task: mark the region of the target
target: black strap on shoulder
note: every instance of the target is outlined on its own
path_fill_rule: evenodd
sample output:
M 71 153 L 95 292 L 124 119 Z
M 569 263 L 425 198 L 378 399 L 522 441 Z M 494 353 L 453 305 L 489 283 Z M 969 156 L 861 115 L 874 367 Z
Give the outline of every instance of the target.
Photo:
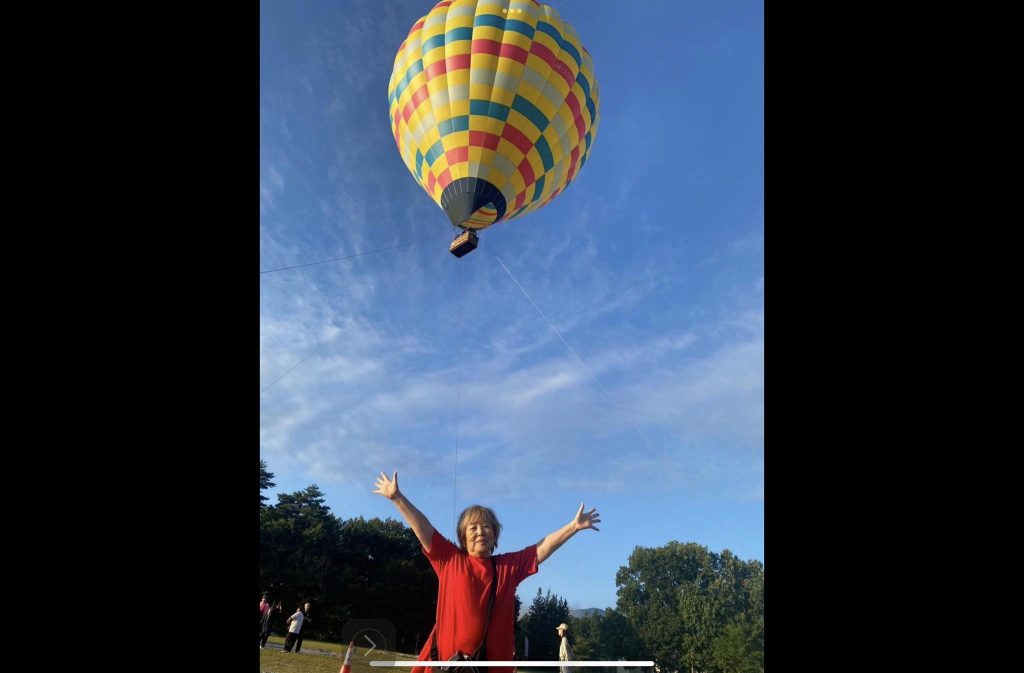
M 487 660 L 486 647 L 486 636 L 494 605 L 496 598 L 496 590 L 498 582 L 498 578 L 495 559 L 492 555 L 490 558 L 493 571 L 493 578 L 488 607 L 488 615 L 481 644 L 474 653 L 473 658 L 476 660 Z
M 486 636 L 496 597 L 498 578 L 495 559 L 492 555 L 490 558 L 493 572 L 493 577 L 489 599 L 488 608 L 483 637 L 480 645 L 473 654 L 472 658 L 476 660 L 486 660 Z M 430 661 L 439 661 L 436 632 L 437 628 L 436 622 L 431 634 L 431 640 Z

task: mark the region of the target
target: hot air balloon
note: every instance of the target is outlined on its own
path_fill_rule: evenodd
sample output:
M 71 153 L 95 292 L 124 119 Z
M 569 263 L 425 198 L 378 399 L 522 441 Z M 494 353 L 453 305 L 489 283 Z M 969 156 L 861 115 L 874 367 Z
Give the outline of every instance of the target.
M 599 123 L 599 97 L 590 54 L 583 47 L 574 29 L 551 7 L 532 0 L 442 0 L 414 24 L 397 53 L 388 89 L 392 131 L 401 156 L 416 180 L 447 215 L 453 226 L 462 229 L 449 249 L 460 258 L 477 247 L 477 231 L 541 208 L 569 186 L 588 158 Z

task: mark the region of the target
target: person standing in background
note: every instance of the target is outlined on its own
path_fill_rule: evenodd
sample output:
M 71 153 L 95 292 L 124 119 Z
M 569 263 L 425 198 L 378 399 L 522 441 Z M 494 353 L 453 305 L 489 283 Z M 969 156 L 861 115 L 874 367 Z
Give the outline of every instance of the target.
M 559 658 L 559 662 L 568 662 L 573 660 L 572 647 L 568 635 L 569 626 L 565 623 L 561 623 L 556 629 L 560 639 Z M 560 669 L 560 673 L 569 673 L 569 667 L 561 664 Z
M 287 619 L 287 623 L 289 627 L 285 642 L 284 649 L 284 653 L 290 653 L 293 646 L 301 630 L 304 618 L 304 614 L 301 607 L 296 608 L 296 612 Z
M 302 609 L 303 616 L 302 625 L 305 626 L 307 622 L 311 622 L 312 621 L 309 615 L 310 609 L 310 602 L 306 601 Z M 296 639 L 295 650 L 296 654 L 300 651 L 303 640 L 303 634 L 301 630 L 297 635 Z

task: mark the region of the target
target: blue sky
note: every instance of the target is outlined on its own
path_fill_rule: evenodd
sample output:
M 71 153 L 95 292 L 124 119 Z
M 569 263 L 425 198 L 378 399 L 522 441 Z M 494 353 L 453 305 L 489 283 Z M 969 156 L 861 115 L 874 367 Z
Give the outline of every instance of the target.
M 260 276 L 260 454 L 276 477 L 272 495 L 318 484 L 338 517 L 400 517 L 391 503 L 371 493 L 377 472 L 398 470 L 400 487 L 442 533 L 453 538 L 455 513 L 474 502 L 493 506 L 505 527 L 498 552 L 530 545 L 569 520 L 582 500 L 602 512 L 601 532 L 580 532 L 519 587 L 526 605 L 541 586 L 566 598 L 572 608 L 615 606 L 615 574 L 634 548 L 687 540 L 764 561 L 763 2 L 746 0 L 656 1 L 557 0 L 550 4 L 574 27 L 593 58 L 600 89 L 600 127 L 588 161 L 572 185 L 542 210 L 482 231 L 480 248 L 460 260 L 447 253 L 452 226 L 404 167 L 389 127 L 387 87 L 396 50 L 412 25 L 434 5 L 428 0 L 262 1 L 260 18 L 260 271 L 400 246 L 390 250 Z

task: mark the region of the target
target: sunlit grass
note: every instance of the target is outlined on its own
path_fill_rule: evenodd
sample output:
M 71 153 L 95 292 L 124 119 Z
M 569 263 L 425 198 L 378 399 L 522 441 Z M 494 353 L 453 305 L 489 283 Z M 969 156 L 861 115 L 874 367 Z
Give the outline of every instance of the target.
M 277 647 L 272 648 L 271 644 L 283 646 L 284 638 L 273 636 L 268 639 L 267 648 L 260 650 L 260 673 L 339 673 L 347 646 L 333 643 L 304 639 L 301 653 L 285 653 Z M 369 664 L 370 660 L 411 660 L 416 659 L 412 655 L 377 649 L 373 651 L 370 659 L 364 657 L 370 648 L 354 647 L 350 663 L 352 673 L 409 673 L 410 668 L 374 667 Z

